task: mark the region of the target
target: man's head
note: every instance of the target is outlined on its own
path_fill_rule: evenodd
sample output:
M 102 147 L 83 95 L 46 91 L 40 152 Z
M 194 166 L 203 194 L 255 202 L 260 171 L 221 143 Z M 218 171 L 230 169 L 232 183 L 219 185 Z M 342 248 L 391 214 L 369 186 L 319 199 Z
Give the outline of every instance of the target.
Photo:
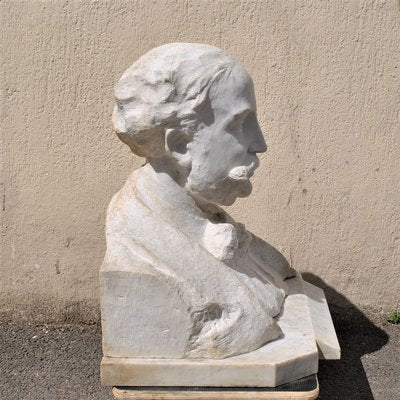
M 162 160 L 169 164 L 174 163 L 184 176 L 184 186 L 193 196 L 206 201 L 224 205 L 231 205 L 236 198 L 250 195 L 251 185 L 249 179 L 258 165 L 256 153 L 266 151 L 266 145 L 256 118 L 256 107 L 253 84 L 248 73 L 231 57 L 215 47 L 199 44 L 175 43 L 156 48 L 147 53 L 131 66 L 123 75 L 115 89 L 117 104 L 114 110 L 113 119 L 116 132 L 122 141 L 129 145 L 134 153 L 146 157 L 149 162 Z

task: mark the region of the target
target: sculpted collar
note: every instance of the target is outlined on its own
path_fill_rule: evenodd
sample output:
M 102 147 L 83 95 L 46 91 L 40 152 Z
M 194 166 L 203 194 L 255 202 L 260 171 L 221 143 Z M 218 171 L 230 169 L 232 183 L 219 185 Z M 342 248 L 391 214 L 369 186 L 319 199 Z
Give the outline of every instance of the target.
M 149 164 L 147 164 L 134 172 L 130 178 L 135 188 L 136 197 L 162 219 L 166 220 L 188 236 L 197 242 L 218 259 L 222 261 L 227 261 L 233 258 L 236 250 L 239 247 L 236 223 L 222 210 L 215 205 L 215 213 L 206 213 L 200 209 L 192 197 L 167 174 L 154 171 L 153 167 Z

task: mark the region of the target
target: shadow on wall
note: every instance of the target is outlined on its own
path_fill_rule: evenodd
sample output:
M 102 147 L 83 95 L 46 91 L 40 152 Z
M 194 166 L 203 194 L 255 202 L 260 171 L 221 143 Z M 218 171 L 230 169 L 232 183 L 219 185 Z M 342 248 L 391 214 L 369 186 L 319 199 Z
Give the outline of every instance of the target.
M 320 395 L 319 400 L 374 400 L 370 385 L 361 361 L 362 356 L 376 351 L 383 347 L 388 341 L 388 335 L 381 329 L 375 325 L 353 304 L 345 297 L 329 286 L 320 278 L 311 273 L 303 273 L 302 275 L 305 280 L 323 289 L 327 298 L 341 348 L 342 360 L 328 361 L 321 361 L 318 376 L 320 384 Z M 334 301 L 338 306 L 332 305 Z

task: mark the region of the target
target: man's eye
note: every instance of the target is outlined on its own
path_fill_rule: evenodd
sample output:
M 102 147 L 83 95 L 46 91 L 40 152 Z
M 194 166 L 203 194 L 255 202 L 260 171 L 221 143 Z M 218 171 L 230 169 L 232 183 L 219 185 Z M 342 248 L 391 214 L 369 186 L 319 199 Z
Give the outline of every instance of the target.
M 247 116 L 248 112 L 244 112 L 234 116 L 234 117 L 230 123 L 229 126 L 231 129 L 238 129 L 242 127 Z

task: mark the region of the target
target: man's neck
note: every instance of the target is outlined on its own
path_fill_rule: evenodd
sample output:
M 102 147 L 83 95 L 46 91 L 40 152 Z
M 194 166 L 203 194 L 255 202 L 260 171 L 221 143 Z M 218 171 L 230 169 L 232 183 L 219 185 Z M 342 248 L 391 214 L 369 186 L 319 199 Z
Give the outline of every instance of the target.
M 165 174 L 169 176 L 174 182 L 182 188 L 184 188 L 189 174 L 189 171 L 185 168 L 179 165 L 175 160 L 168 157 L 162 157 L 164 158 L 150 159 L 146 160 L 146 166 L 151 167 L 154 172 L 158 174 Z
M 198 195 L 195 195 L 187 190 L 186 187 L 187 180 L 189 173 L 188 169 L 181 166 L 174 160 L 167 157 L 162 158 L 147 160 L 146 168 L 149 172 L 151 170 L 155 173 L 162 184 L 175 189 L 180 192 L 176 185 L 180 187 L 182 191 L 184 191 L 186 196 L 190 197 L 194 202 L 197 208 L 204 213 L 207 218 L 216 222 L 226 222 L 221 220 L 221 215 L 225 214 L 220 207 Z M 180 197 L 185 194 L 180 193 Z M 172 198 L 173 202 L 176 199 Z

